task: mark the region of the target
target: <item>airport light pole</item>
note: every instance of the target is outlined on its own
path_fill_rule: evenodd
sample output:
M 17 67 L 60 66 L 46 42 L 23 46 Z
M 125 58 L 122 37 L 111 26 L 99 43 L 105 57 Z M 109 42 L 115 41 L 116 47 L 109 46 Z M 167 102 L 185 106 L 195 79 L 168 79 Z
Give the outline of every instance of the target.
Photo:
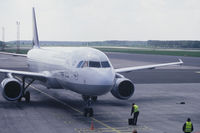
M 20 21 L 16 21 L 17 29 L 17 53 L 19 53 L 20 47 Z
M 4 51 L 5 43 L 5 29 L 6 28 L 2 27 L 2 51 Z

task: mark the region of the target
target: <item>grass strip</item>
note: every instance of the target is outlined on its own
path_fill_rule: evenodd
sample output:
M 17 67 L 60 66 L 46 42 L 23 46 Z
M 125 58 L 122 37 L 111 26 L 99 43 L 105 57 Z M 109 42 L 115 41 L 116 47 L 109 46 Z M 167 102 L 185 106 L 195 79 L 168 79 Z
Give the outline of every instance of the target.
M 127 53 L 142 54 L 148 54 L 161 55 L 165 55 L 180 56 L 185 56 L 196 57 L 200 57 L 200 52 L 198 51 L 177 51 L 173 50 L 173 51 L 168 50 L 170 51 L 166 50 L 158 50 L 154 49 L 156 50 L 150 49 L 126 49 L 122 48 L 124 49 L 118 48 L 96 48 L 98 49 L 105 52 L 120 52 Z

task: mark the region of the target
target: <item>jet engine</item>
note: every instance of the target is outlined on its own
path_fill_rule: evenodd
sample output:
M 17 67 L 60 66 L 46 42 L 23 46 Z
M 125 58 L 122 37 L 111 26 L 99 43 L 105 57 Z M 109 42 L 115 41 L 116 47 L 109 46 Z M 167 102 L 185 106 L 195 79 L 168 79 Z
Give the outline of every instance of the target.
M 2 94 L 5 99 L 9 101 L 13 101 L 18 100 L 22 95 L 22 90 L 23 92 L 22 87 L 22 86 L 20 82 L 16 79 L 14 78 L 8 78 L 4 79 L 1 83 L 2 90 Z
M 117 77 L 116 82 L 112 90 L 111 91 L 112 95 L 119 99 L 126 100 L 128 99 L 133 95 L 134 91 L 134 85 L 129 79 L 122 77 L 123 78 L 118 78 Z

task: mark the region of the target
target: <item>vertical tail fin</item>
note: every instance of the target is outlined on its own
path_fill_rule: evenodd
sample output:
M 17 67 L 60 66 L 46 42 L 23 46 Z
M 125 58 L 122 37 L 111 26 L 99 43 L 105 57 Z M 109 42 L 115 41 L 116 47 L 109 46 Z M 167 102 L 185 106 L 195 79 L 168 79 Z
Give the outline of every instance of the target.
M 33 8 L 33 48 L 40 48 L 38 35 L 37 26 L 36 19 L 34 6 Z

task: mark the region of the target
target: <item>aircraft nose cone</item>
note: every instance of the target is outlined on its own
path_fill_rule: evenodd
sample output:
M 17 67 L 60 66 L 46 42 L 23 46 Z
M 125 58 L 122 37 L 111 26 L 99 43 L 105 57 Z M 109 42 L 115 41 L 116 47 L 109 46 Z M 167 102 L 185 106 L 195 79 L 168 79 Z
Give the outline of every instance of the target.
M 102 78 L 99 82 L 101 83 L 99 84 L 106 85 L 113 85 L 114 83 L 114 79 L 111 77 L 110 77 L 104 76 L 106 77 L 102 77 Z
M 98 79 L 99 84 L 104 85 L 113 85 L 114 83 L 114 77 L 113 73 L 109 71 L 107 71 L 99 73 L 99 81 Z
M 93 71 L 93 73 L 94 74 L 90 75 L 90 82 L 87 83 L 91 85 L 86 87 L 88 88 L 86 89 L 91 90 L 89 91 L 90 95 L 102 95 L 107 93 L 110 92 L 114 84 L 114 77 L 115 77 L 112 71 L 108 70 L 104 71 L 105 70 Z

